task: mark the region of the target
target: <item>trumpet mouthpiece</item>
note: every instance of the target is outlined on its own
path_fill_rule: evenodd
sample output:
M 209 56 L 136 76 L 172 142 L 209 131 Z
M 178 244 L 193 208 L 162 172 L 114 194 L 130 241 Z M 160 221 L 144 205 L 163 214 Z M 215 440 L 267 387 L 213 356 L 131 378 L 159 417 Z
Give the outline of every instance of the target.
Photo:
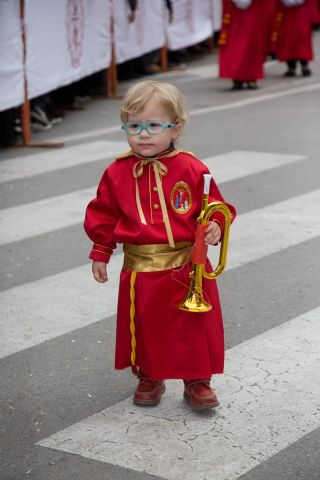
M 212 175 L 210 174 L 203 174 L 204 180 L 204 194 L 208 194 L 210 189 L 210 184 L 212 177 Z

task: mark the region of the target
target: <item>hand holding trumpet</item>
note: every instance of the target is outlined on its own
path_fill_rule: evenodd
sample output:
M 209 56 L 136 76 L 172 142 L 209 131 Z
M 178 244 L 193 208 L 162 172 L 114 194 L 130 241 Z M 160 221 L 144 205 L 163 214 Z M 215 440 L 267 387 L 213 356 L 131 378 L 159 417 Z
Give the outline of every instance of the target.
M 204 239 L 206 245 L 216 245 L 220 242 L 222 235 L 221 229 L 217 222 L 213 221 L 210 221 L 205 231 L 205 235 Z

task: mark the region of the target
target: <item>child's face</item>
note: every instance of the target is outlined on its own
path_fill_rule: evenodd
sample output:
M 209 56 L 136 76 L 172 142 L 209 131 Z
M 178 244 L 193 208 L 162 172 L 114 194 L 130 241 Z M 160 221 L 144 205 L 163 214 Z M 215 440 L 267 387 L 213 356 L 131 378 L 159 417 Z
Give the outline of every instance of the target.
M 136 153 L 142 156 L 149 157 L 155 156 L 168 148 L 171 142 L 175 140 L 179 135 L 181 131 L 181 125 L 178 124 L 174 127 L 164 129 L 160 134 L 150 134 L 147 130 L 143 129 L 140 134 L 127 136 L 128 142 L 132 150 Z M 166 124 L 171 124 L 175 122 L 175 118 L 170 118 L 170 116 L 158 98 L 156 97 L 148 101 L 143 111 L 128 116 L 128 121 L 138 121 L 144 123 L 154 120 L 162 121 Z

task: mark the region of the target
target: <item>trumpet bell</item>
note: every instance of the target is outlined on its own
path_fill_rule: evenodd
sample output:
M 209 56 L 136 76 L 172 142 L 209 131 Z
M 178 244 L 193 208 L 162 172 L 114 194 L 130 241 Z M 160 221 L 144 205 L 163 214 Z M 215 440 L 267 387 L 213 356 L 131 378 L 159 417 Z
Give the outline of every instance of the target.
M 181 302 L 178 306 L 179 309 L 190 312 L 201 313 L 207 312 L 212 310 L 212 305 L 208 304 L 204 299 L 201 290 L 200 292 L 195 289 L 196 288 L 191 289 L 191 287 L 186 297 L 183 302 Z

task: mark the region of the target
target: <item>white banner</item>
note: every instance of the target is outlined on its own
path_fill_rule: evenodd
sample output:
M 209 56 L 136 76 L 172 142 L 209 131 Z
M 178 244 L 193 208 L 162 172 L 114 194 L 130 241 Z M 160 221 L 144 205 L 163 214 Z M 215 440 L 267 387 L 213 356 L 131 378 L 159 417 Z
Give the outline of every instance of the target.
M 19 1 L 10 1 L 0 0 L 0 91 L 0 111 L 15 107 L 23 103 L 24 97 L 23 64 L 23 55 L 21 31 L 20 18 L 20 12 Z
M 26 2 L 27 48 L 27 63 L 28 97 L 33 98 L 56 88 L 73 82 L 109 66 L 111 61 L 111 0 L 54 0 L 33 0 Z
M 210 37 L 213 33 L 213 7 L 212 0 L 172 0 L 173 6 L 173 21 L 171 24 L 167 24 L 167 45 L 170 50 L 176 50 L 196 44 Z
M 120 64 L 127 60 L 138 57 L 144 54 L 160 48 L 165 44 L 165 23 L 164 0 L 138 0 L 138 5 L 135 14 L 135 19 L 130 24 L 128 18 L 131 11 L 127 0 L 113 0 L 114 34 L 116 64 Z
M 214 32 L 220 31 L 222 26 L 222 0 L 212 0 L 213 2 L 213 26 Z

